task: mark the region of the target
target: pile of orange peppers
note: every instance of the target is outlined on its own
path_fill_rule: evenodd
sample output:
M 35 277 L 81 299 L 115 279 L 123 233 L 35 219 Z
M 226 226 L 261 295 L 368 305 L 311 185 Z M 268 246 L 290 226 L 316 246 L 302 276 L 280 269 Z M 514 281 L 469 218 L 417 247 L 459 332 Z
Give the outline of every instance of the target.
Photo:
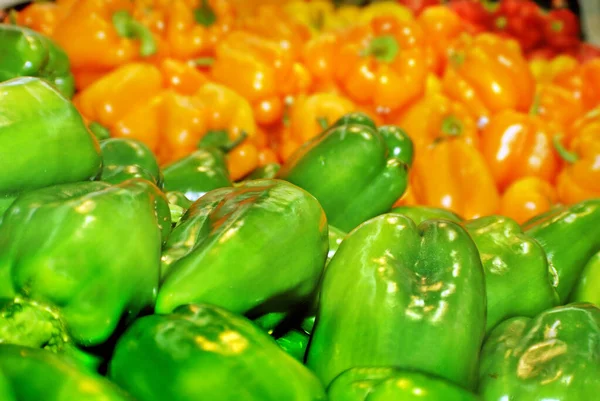
M 12 17 L 16 22 L 49 35 L 68 52 L 78 89 L 74 102 L 85 118 L 109 128 L 113 136 L 138 138 L 150 146 L 164 165 L 192 152 L 206 132 L 225 129 L 233 140 L 245 134 L 245 141 L 227 156 L 232 180 L 240 179 L 261 165 L 284 162 L 302 144 L 320 133 L 327 125 L 349 111 L 365 111 L 380 124 L 397 124 L 407 131 L 415 143 L 415 161 L 410 174 L 410 188 L 397 203 L 445 207 L 467 218 L 500 213 L 522 222 L 561 203 L 569 204 L 600 195 L 600 59 L 581 63 L 565 54 L 549 60 L 526 61 L 518 42 L 488 33 L 475 33 L 449 7 L 430 6 L 417 16 L 396 2 L 378 2 L 362 8 L 351 6 L 335 7 L 328 1 L 174 0 L 58 0 L 52 3 L 35 2 Z

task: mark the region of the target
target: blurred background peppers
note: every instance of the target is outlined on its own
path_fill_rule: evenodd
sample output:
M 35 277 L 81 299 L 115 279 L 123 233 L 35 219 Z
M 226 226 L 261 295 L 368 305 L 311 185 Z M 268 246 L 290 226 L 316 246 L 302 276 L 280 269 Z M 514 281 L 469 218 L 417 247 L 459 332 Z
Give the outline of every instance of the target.
M 198 151 L 198 144 L 208 134 L 225 131 L 228 141 L 239 144 L 224 154 L 228 180 L 236 182 L 266 165 L 279 165 L 343 114 L 358 111 L 365 113 L 377 124 L 394 124 L 404 129 L 415 144 L 415 168 L 410 172 L 409 187 L 397 202 L 452 208 L 468 217 L 502 212 L 521 222 L 560 203 L 571 204 L 597 195 L 595 113 L 598 103 L 600 62 L 591 43 L 584 43 L 576 9 L 555 3 L 549 11 L 528 0 L 473 1 L 469 0 L 372 2 L 201 0 L 136 0 L 132 1 L 60 0 L 49 3 L 34 3 L 7 14 L 6 22 L 37 30 L 44 47 L 53 42 L 53 55 L 67 54 L 76 86 L 75 104 L 90 127 L 104 127 L 110 136 L 137 139 L 149 147 L 163 166 L 177 162 Z M 40 63 L 37 71 L 13 71 L 13 75 L 37 75 L 52 80 L 44 71 L 56 73 L 56 68 Z M 484 191 L 456 190 L 475 176 Z M 426 165 L 465 172 L 440 179 L 442 168 L 427 173 Z M 26 32 L 35 33 L 6 25 L 5 32 Z M 455 181 L 453 186 L 430 184 Z M 439 157 L 450 148 L 446 162 Z M 472 155 L 458 161 L 459 153 Z M 48 58 L 51 63 L 64 57 Z

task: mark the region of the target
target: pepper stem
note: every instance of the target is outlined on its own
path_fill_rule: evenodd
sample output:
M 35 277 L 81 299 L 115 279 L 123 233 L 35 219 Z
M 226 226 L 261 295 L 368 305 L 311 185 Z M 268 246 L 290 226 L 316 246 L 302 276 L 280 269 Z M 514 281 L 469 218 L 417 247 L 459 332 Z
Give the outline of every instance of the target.
M 215 61 L 215 59 L 211 57 L 203 57 L 195 59 L 192 62 L 194 66 L 199 67 L 209 67 L 213 65 Z
M 209 27 L 215 23 L 217 19 L 217 17 L 214 11 L 208 2 L 208 0 L 202 0 L 200 6 L 194 10 L 194 18 L 198 24 L 202 25 L 206 27 Z
M 127 10 L 121 10 L 114 13 L 112 17 L 113 26 L 114 26 L 119 36 L 126 38 L 136 39 L 140 39 L 140 55 L 143 57 L 151 56 L 157 52 L 157 46 L 153 36 L 150 30 L 142 24 L 134 19 L 132 15 Z
M 110 133 L 109 129 L 105 127 L 101 124 L 95 121 L 90 123 L 88 127 L 90 130 L 95 136 L 99 141 L 104 140 L 110 138 Z
M 184 208 L 178 205 L 174 204 L 169 204 L 170 213 L 171 219 L 172 224 L 177 224 L 185 213 L 186 211 Z
M 569 163 L 574 163 L 578 161 L 580 157 L 576 153 L 568 151 L 561 142 L 562 135 L 558 134 L 553 137 L 553 143 L 554 147 L 559 155 L 562 159 Z
M 369 44 L 366 49 L 361 52 L 361 56 L 372 56 L 379 61 L 387 63 L 390 63 L 394 61 L 400 50 L 399 44 L 394 36 L 388 35 L 379 36 L 371 40 Z
M 535 95 L 530 109 L 529 112 L 530 115 L 539 115 L 540 111 L 541 99 L 541 97 L 539 93 L 535 93 L 537 94 Z
M 321 129 L 326 130 L 329 126 L 329 125 L 326 118 L 324 117 L 318 117 L 317 120 L 317 122 L 321 128 Z
M 232 150 L 241 144 L 248 136 L 247 132 L 242 131 L 240 135 L 234 140 L 230 140 L 227 131 L 223 130 L 214 130 L 212 131 L 208 131 L 203 137 L 198 144 L 199 147 L 215 147 L 226 153 L 230 152 Z
M 447 116 L 442 122 L 441 131 L 444 136 L 449 136 L 453 137 L 462 135 L 463 130 L 463 125 L 461 121 L 457 117 L 453 116 Z

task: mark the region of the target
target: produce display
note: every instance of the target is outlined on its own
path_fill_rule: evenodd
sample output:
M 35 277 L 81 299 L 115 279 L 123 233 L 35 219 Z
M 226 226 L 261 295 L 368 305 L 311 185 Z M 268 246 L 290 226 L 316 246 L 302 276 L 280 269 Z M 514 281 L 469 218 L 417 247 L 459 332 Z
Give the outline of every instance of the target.
M 360 6 L 320 0 L 60 0 L 33 3 L 8 12 L 0 27 L 0 257 L 0 399 L 4 401 L 64 400 L 197 401 L 385 401 L 416 400 L 475 401 L 578 401 L 594 399 L 600 390 L 600 61 L 591 45 L 581 41 L 577 19 L 568 10 L 543 11 L 531 1 L 382 1 Z

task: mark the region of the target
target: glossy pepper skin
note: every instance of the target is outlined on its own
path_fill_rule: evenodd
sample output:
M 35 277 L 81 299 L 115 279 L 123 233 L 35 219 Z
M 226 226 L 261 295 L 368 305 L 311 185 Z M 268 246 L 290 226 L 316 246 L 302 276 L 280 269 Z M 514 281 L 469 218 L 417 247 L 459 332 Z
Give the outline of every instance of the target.
M 163 176 L 155 156 L 149 148 L 142 142 L 134 139 L 122 138 L 111 138 L 100 141 L 103 162 L 102 173 L 100 179 L 106 182 L 117 184 L 132 178 L 145 178 L 152 182 L 160 188 L 163 186 Z
M 421 150 L 411 171 L 411 187 L 418 204 L 448 209 L 468 219 L 496 213 L 499 206 L 500 197 L 492 175 L 481 154 L 476 148 L 462 141 L 454 139 L 447 139 L 432 144 Z
M 136 317 L 139 312 L 152 307 L 158 290 L 161 245 L 170 229 L 169 211 L 166 199 L 160 190 L 147 180 L 134 179 L 115 186 L 101 182 L 91 182 L 64 184 L 29 192 L 19 197 L 6 212 L 0 230 L 0 297 L 14 300 L 3 306 L 0 327 L 3 342 L 15 342 L 34 347 L 45 347 L 58 352 L 72 341 L 78 345 L 91 346 L 101 344 L 111 336 L 121 320 L 128 321 Z
M 135 401 L 132 397 L 105 378 L 97 374 L 78 369 L 71 361 L 64 357 L 42 350 L 8 344 L 0 344 L 0 371 L 13 398 L 6 398 L 6 393 L 0 392 L 3 401 L 33 401 L 37 400 L 58 401 L 80 400 L 91 401 Z
M 179 307 L 171 314 L 147 316 L 137 320 L 118 341 L 109 369 L 109 377 L 141 401 L 208 399 L 216 401 L 246 400 L 251 401 L 326 401 L 325 392 L 318 380 L 311 372 L 279 348 L 269 336 L 244 318 L 217 306 L 192 304 Z M 161 366 L 160 370 L 155 369 L 157 365 Z
M 330 401 L 392 401 L 396 400 L 411 401 L 479 401 L 478 396 L 456 385 L 441 379 L 430 376 L 417 371 L 405 370 L 396 367 L 380 366 L 350 368 L 339 375 L 328 387 L 327 392 Z
M 553 284 L 545 252 L 541 246 L 533 239 L 523 233 L 521 228 L 517 222 L 507 217 L 499 216 L 487 216 L 481 218 L 465 222 L 464 226 L 471 236 L 478 249 L 485 275 L 487 306 L 487 323 L 486 327 L 488 331 L 502 321 L 508 318 L 518 316 L 534 317 L 539 313 L 554 306 L 558 305 L 559 299 Z
M 537 177 L 524 177 L 513 182 L 503 193 L 500 202 L 500 215 L 506 216 L 515 220 L 521 225 L 532 218 L 548 211 L 557 203 L 558 199 L 557 191 L 553 185 L 548 182 Z
M 394 121 L 396 125 L 400 126 L 409 133 L 418 151 L 442 139 L 449 139 L 458 140 L 477 148 L 479 144 L 479 135 L 475 118 L 463 104 L 439 93 L 434 93 L 425 96 L 414 102 L 409 106 L 401 111 Z
M 549 182 L 555 181 L 559 166 L 558 158 L 553 146 L 553 136 L 560 132 L 560 128 L 537 115 L 521 113 L 511 110 L 505 110 L 492 116 L 481 134 L 481 145 L 482 153 L 493 175 L 499 189 L 503 190 L 518 179 L 530 176 L 536 177 Z
M 424 35 L 419 25 L 414 21 L 402 21 L 390 16 L 379 16 L 367 22 L 341 33 L 334 51 L 333 56 L 336 61 L 334 72 L 334 77 L 349 98 L 358 103 L 368 104 L 388 112 L 399 109 L 420 96 L 424 92 L 427 72 L 427 64 L 424 48 Z
M 84 88 L 92 81 L 115 68 L 134 61 L 151 56 L 157 52 L 157 44 L 155 38 L 149 30 L 132 17 L 133 2 L 125 0 L 104 1 L 100 0 L 82 0 L 69 2 L 60 13 L 60 19 L 51 35 L 52 39 L 56 41 L 65 51 L 69 57 L 72 69 L 76 77 L 76 82 L 78 89 Z M 95 76 L 91 80 L 85 76 Z
M 189 155 L 167 165 L 163 167 L 164 183 L 165 190 L 182 192 L 189 200 L 195 201 L 206 193 L 212 190 L 232 186 L 227 169 L 224 154 L 221 150 L 213 147 L 199 149 Z
M 0 46 L 3 50 L 2 61 L 0 68 L 0 82 L 20 76 L 40 77 L 52 83 L 66 98 L 71 98 L 75 91 L 73 76 L 70 71 L 69 61 L 65 52 L 49 38 L 29 29 L 3 23 L 0 27 Z
M 245 182 L 234 188 L 222 188 L 209 192 L 193 204 L 171 235 L 163 251 L 162 282 L 156 304 L 156 313 L 167 313 L 184 304 L 195 302 L 211 303 L 240 314 L 248 314 L 254 317 L 271 312 L 285 312 L 310 300 L 320 280 L 328 249 L 327 224 L 324 213 L 316 199 L 305 191 L 285 181 L 264 179 Z
M 531 222 L 525 224 L 523 228 L 525 233 L 536 240 L 542 247 L 546 253 L 551 271 L 553 283 L 559 295 L 562 304 L 567 300 L 586 262 L 596 253 L 600 250 L 600 199 L 592 199 L 567 207 L 556 208 Z M 565 239 L 579 239 L 566 242 Z
M 526 60 L 525 60 L 517 43 L 490 33 L 484 33 L 473 37 L 465 35 L 455 42 L 450 50 L 449 62 L 443 78 L 443 84 L 444 92 L 454 99 L 462 101 L 472 112 L 477 117 L 488 117 L 492 114 L 502 110 L 511 109 L 522 111 L 528 111 L 531 105 L 535 90 L 535 82 Z
M 429 220 L 417 226 L 407 217 L 391 213 L 372 218 L 347 235 L 325 271 L 321 291 L 318 311 L 307 358 L 307 366 L 313 370 L 326 386 L 345 369 L 364 366 L 396 366 L 408 369 L 415 369 L 444 378 L 462 387 L 471 388 L 475 387 L 479 353 L 485 329 L 485 291 L 484 274 L 476 247 L 466 231 L 454 222 L 440 220 Z
M 459 215 L 447 209 L 423 206 L 400 206 L 392 209 L 391 213 L 401 214 L 413 220 L 416 225 L 418 225 L 427 220 L 434 219 L 445 219 L 457 223 L 464 221 Z
M 38 78 L 23 77 L 13 79 L 0 84 L 0 113 L 3 117 L 3 122 L 0 128 L 0 168 L 3 172 L 0 178 L 0 198 L 13 198 L 21 192 L 57 184 L 89 180 L 95 178 L 100 172 L 102 162 L 98 143 L 85 126 L 81 116 L 69 101 L 48 83 Z
M 598 162 L 600 156 L 600 109 L 596 109 L 574 124 L 573 131 L 567 148 L 564 146 L 558 137 L 555 138 L 555 146 L 558 153 L 564 161 L 564 165 L 557 178 L 557 190 L 559 198 L 565 205 L 600 197 L 600 166 Z
M 570 302 L 585 302 L 592 303 L 599 307 L 600 307 L 600 291 L 597 290 L 600 288 L 600 252 L 594 255 L 586 264 L 570 297 Z
M 518 317 L 507 320 L 494 329 L 484 345 L 482 352 L 480 375 L 479 392 L 485 401 L 517 400 L 530 401 L 556 400 L 567 401 L 594 399 L 600 390 L 600 369 L 598 362 L 600 351 L 597 346 L 600 336 L 600 309 L 590 304 L 578 303 L 550 309 L 533 318 Z
M 384 133 L 376 130 L 374 122 L 361 112 L 344 116 L 327 130 L 301 147 L 283 166 L 278 175 L 279 178 L 286 180 L 305 189 L 317 198 L 325 211 L 330 224 L 347 232 L 365 221 L 389 210 L 394 203 L 406 190 L 408 165 L 395 156 L 404 153 L 410 140 L 395 132 Z

